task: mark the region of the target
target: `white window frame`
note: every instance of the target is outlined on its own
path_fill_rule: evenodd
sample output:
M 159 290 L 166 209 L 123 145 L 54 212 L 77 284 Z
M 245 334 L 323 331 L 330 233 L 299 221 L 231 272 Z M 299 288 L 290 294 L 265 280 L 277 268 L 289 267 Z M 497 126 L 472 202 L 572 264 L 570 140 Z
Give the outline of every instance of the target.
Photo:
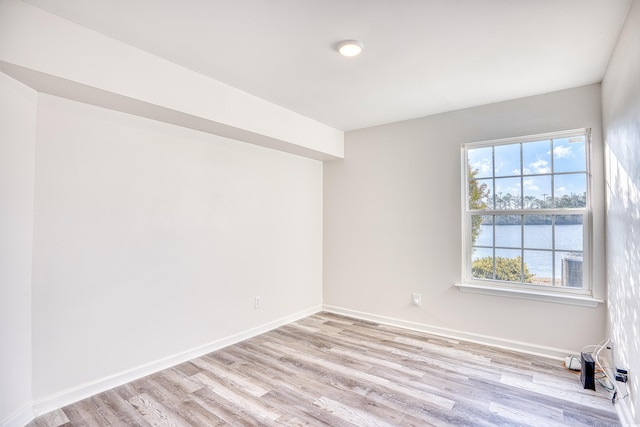
M 463 240 L 462 269 L 462 283 L 455 285 L 462 291 L 562 303 L 594 307 L 603 302 L 593 298 L 592 274 L 592 225 L 591 186 L 592 174 L 590 165 L 591 141 L 591 130 L 587 128 L 516 137 L 467 143 L 461 145 L 462 197 L 462 236 Z M 468 189 L 468 163 L 467 150 L 473 148 L 490 147 L 552 139 L 564 138 L 585 135 L 586 173 L 587 180 L 586 187 L 586 208 L 522 209 L 512 210 L 504 210 L 488 209 L 480 211 L 469 210 Z M 472 273 L 472 235 L 471 218 L 479 213 L 490 215 L 496 214 L 505 215 L 548 214 L 546 215 L 583 214 L 583 288 L 560 287 L 473 278 Z

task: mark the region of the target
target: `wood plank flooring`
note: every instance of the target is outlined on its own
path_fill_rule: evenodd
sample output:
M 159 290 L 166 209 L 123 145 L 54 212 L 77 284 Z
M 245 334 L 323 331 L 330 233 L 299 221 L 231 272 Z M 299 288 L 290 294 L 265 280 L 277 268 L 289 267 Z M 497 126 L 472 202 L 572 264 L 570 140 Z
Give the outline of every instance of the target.
M 564 369 L 559 361 L 516 353 L 325 313 L 319 313 L 248 340 L 105 392 L 40 417 L 30 423 L 29 427 L 95 426 L 368 426 L 615 426 L 620 424 L 605 390 L 594 391 L 582 389 L 577 375 Z

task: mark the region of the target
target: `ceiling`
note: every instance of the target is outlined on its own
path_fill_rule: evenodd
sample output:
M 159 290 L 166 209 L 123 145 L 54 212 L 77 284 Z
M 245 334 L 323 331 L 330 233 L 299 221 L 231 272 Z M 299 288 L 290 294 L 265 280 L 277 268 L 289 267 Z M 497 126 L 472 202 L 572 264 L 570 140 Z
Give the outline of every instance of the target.
M 108 36 L 151 53 L 338 129 L 346 131 L 489 103 L 600 82 L 632 0 L 25 0 L 30 3 Z M 359 39 L 366 46 L 359 57 L 343 58 L 335 51 L 336 44 L 345 39 Z

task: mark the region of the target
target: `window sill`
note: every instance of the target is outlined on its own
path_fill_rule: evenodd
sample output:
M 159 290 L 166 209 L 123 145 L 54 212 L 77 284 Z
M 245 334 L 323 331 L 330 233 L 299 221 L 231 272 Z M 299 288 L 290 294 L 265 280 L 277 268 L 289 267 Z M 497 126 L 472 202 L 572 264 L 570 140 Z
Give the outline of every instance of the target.
M 513 289 L 494 287 L 488 285 L 474 284 L 458 284 L 454 284 L 460 291 L 474 293 L 498 296 L 504 297 L 526 299 L 539 301 L 574 305 L 594 308 L 605 301 L 587 296 L 536 291 L 520 289 Z

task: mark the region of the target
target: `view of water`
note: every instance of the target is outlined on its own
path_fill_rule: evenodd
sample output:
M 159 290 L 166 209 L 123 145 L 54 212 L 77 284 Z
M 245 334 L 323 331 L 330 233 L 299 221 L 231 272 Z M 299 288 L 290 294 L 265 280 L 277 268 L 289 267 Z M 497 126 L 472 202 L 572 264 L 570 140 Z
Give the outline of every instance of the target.
M 480 233 L 475 243 L 476 248 L 473 254 L 473 259 L 492 256 L 492 249 L 477 247 L 478 246 L 492 246 L 495 234 L 495 246 L 506 249 L 496 249 L 496 256 L 509 257 L 519 257 L 524 237 L 524 261 L 530 272 L 539 277 L 551 278 L 553 269 L 553 252 L 551 252 L 553 240 L 553 225 L 524 225 L 524 231 L 520 225 L 495 225 L 495 233 L 492 225 L 482 225 Z M 556 276 L 559 277 L 561 273 L 562 257 L 573 252 L 582 252 L 583 244 L 583 224 L 574 225 L 555 225 L 555 233 L 556 251 L 555 255 L 556 269 Z

